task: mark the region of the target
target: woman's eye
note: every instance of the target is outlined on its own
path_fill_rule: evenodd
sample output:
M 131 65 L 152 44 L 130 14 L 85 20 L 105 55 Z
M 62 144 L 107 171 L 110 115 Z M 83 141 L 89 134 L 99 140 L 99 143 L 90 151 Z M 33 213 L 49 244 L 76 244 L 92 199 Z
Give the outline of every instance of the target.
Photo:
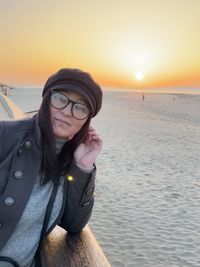
M 61 96 L 62 97 L 57 97 L 57 100 L 61 102 L 62 103 L 66 103 L 66 99 L 65 98 Z
M 87 113 L 87 107 L 84 106 L 79 104 L 76 104 L 75 107 L 76 110 L 84 113 Z
M 67 102 L 66 101 L 66 99 L 64 98 L 60 98 L 60 101 L 63 103 Z

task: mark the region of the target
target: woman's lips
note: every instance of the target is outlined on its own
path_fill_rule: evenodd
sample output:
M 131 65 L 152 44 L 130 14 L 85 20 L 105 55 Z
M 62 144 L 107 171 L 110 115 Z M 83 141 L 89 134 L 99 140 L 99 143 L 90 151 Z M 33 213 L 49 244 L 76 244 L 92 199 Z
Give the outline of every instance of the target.
M 57 122 L 64 124 L 68 126 L 71 126 L 71 124 L 61 119 L 55 118 L 55 121 L 59 121 Z

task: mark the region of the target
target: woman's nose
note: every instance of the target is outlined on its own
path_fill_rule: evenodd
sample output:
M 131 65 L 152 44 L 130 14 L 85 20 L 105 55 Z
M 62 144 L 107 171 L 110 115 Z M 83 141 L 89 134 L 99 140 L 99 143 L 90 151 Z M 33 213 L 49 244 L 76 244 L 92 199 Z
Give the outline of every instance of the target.
M 68 104 L 64 109 L 63 107 L 62 111 L 65 115 L 72 116 L 72 103 L 68 103 Z

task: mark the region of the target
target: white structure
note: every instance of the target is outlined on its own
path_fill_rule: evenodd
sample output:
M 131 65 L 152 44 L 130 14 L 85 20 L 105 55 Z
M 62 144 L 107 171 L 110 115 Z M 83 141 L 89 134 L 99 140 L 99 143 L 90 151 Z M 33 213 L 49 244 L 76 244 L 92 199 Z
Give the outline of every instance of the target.
M 0 119 L 19 119 L 24 117 L 25 116 L 22 110 L 16 105 L 15 104 L 10 98 L 0 93 Z

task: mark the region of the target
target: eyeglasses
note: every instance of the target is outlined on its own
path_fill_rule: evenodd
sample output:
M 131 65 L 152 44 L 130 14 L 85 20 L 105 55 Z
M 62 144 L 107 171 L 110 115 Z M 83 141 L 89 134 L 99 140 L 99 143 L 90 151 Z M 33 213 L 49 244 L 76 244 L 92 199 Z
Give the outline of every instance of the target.
M 90 115 L 90 111 L 86 105 L 79 103 L 75 102 L 71 100 L 66 96 L 63 94 L 59 92 L 53 91 L 51 91 L 51 104 L 54 108 L 59 109 L 63 109 L 68 106 L 69 103 L 72 103 L 71 108 L 71 112 L 74 118 L 78 119 L 79 120 L 83 120 L 89 116 Z

